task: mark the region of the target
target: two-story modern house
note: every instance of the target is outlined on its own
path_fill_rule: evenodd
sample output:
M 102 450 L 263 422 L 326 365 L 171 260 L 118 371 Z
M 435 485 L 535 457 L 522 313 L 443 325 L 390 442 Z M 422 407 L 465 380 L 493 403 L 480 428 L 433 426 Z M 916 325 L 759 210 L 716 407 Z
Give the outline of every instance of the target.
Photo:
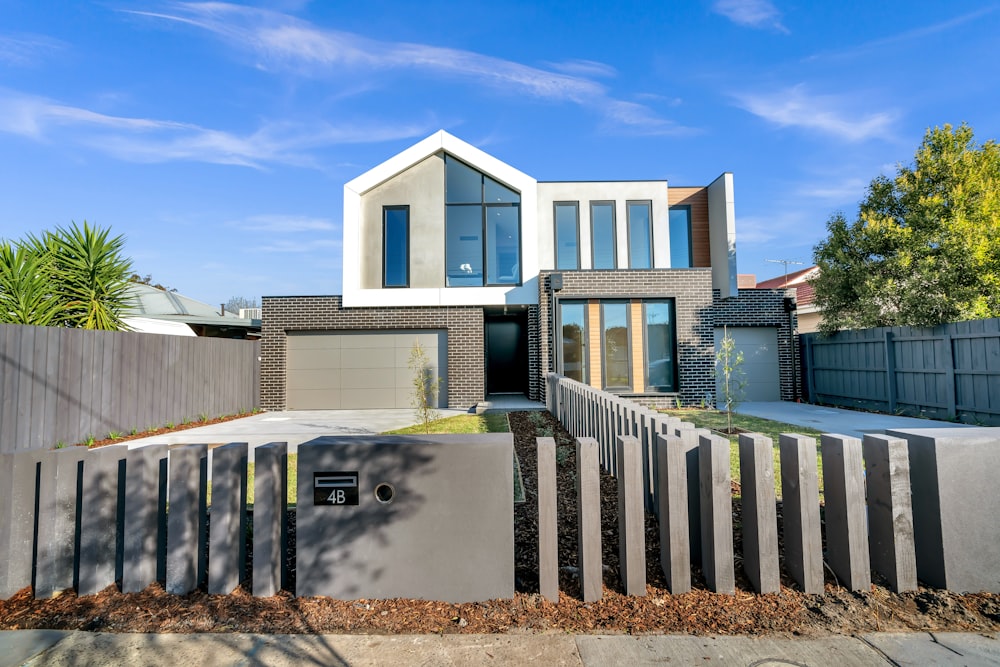
M 713 403 L 715 394 L 715 347 L 722 326 L 730 326 L 746 356 L 747 397 L 757 400 L 792 399 L 794 313 L 783 290 L 737 290 L 735 217 L 732 174 L 724 173 L 706 187 L 672 187 L 665 181 L 541 182 L 441 130 L 346 184 L 344 192 L 342 296 L 265 297 L 263 301 L 261 400 L 265 409 L 314 409 L 410 407 L 413 371 L 408 366 L 414 342 L 419 341 L 440 381 L 440 406 L 471 408 L 492 394 L 519 393 L 542 400 L 545 373 L 553 370 L 591 385 L 656 405 Z

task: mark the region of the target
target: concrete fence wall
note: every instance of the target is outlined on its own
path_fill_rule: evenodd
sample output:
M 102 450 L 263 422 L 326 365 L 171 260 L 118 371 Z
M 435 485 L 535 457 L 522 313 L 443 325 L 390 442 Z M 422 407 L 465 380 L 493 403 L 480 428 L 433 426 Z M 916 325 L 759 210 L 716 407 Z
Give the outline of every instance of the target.
M 230 414 L 259 407 L 259 342 L 239 340 L 185 337 L 127 332 L 112 332 L 2 324 L 0 328 L 0 452 L 12 452 L 80 442 L 91 436 L 101 440 L 113 431 L 143 430 L 173 422 Z
M 739 560 L 755 592 L 779 591 L 781 568 L 806 593 L 823 592 L 825 562 L 840 584 L 852 590 L 869 590 L 873 571 L 882 575 L 894 591 L 915 590 L 918 581 L 952 590 L 1000 592 L 1000 499 L 984 471 L 1000 466 L 1000 429 L 918 429 L 857 438 L 825 433 L 820 441 L 797 434 L 782 434 L 779 444 L 784 553 L 779 553 L 774 443 L 761 434 L 740 434 L 738 444 L 743 554 L 734 554 L 730 445 L 726 438 L 556 374 L 547 375 L 547 407 L 585 449 L 594 451 L 597 465 L 619 479 L 619 541 L 624 585 L 629 593 L 645 586 L 632 578 L 644 550 L 643 533 L 632 528 L 645 511 L 657 514 L 660 530 L 660 562 L 672 593 L 686 592 L 691 586 L 690 563 L 700 563 L 708 587 L 715 592 L 734 593 L 735 562 Z M 581 509 L 580 553 L 600 553 L 600 522 L 585 525 Z M 822 455 L 824 503 L 820 506 L 817 448 Z M 551 562 L 552 556 L 540 552 L 540 562 Z M 582 509 L 586 490 L 580 489 Z

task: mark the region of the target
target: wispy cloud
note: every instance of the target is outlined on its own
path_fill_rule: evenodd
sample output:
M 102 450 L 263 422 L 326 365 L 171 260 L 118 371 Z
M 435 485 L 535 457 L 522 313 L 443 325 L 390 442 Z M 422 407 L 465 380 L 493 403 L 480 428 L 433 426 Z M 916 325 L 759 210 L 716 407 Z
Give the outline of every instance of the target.
M 336 239 L 319 238 L 321 239 L 304 240 L 300 241 L 286 240 L 276 240 L 264 245 L 255 247 L 249 249 L 254 251 L 274 253 L 306 253 L 318 251 L 340 250 L 342 245 L 341 241 Z
M 38 97 L 0 89 L 0 131 L 40 141 L 58 140 L 85 146 L 127 161 L 145 163 L 189 161 L 237 165 L 260 168 L 272 163 L 315 167 L 310 150 L 333 145 L 381 141 L 421 136 L 432 131 L 434 126 L 432 122 L 391 125 L 368 123 L 336 125 L 327 123 L 309 124 L 265 122 L 251 132 L 239 134 L 176 121 L 108 115 Z
M 227 222 L 228 226 L 235 227 L 245 231 L 284 233 L 289 233 L 323 231 L 332 231 L 337 228 L 330 219 L 293 215 L 263 214 L 249 217 L 243 220 Z
M 0 64 L 6 64 L 21 67 L 34 66 L 42 59 L 51 53 L 66 48 L 66 44 L 62 41 L 41 35 L 29 34 L 20 34 L 18 35 L 0 35 Z
M 795 127 L 817 131 L 853 142 L 886 136 L 896 117 L 896 113 L 887 111 L 872 113 L 852 113 L 847 107 L 854 106 L 844 97 L 829 95 L 810 95 L 803 84 L 771 93 L 745 93 L 735 95 L 738 106 L 780 127 Z
M 837 202 L 850 200 L 855 201 L 860 200 L 864 195 L 867 183 L 859 178 L 852 177 L 837 182 L 828 180 L 821 182 L 800 186 L 797 191 L 798 195 L 814 199 L 820 199 Z
M 809 59 L 836 58 L 847 58 L 866 54 L 885 46 L 892 46 L 924 39 L 933 35 L 946 32 L 983 17 L 1000 9 L 999 5 L 993 5 L 930 25 L 920 27 L 860 44 L 840 51 L 822 52 L 815 55 Z
M 774 30 L 785 33 L 790 32 L 781 22 L 781 12 L 768 0 L 716 0 L 712 6 L 712 10 L 739 25 L 753 28 Z
M 195 26 L 210 32 L 237 49 L 250 51 L 259 67 L 267 70 L 284 69 L 312 76 L 334 76 L 346 72 L 416 71 L 428 76 L 440 76 L 463 80 L 503 92 L 550 101 L 572 103 L 604 115 L 611 122 L 625 120 L 623 127 L 631 132 L 646 131 L 653 135 L 686 130 L 659 116 L 648 106 L 643 113 L 623 114 L 616 106 L 630 103 L 614 98 L 596 78 L 614 76 L 615 70 L 606 64 L 584 60 L 572 60 L 542 68 L 466 50 L 416 43 L 399 43 L 376 40 L 358 34 L 318 27 L 299 18 L 263 9 L 212 2 L 208 3 L 175 3 L 167 11 L 153 12 L 126 10 L 133 14 Z

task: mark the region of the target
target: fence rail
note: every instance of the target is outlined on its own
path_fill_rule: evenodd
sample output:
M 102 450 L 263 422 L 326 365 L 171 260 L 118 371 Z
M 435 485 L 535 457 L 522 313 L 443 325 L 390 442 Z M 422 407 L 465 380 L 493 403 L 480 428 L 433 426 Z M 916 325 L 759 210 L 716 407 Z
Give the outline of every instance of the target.
M 259 342 L 209 338 L 195 338 L 128 332 L 113 332 L 0 324 L 0 452 L 12 452 L 80 442 L 91 436 L 101 440 L 113 431 L 127 432 L 206 416 L 213 417 L 259 406 Z
M 1000 425 L 1000 318 L 941 325 L 933 328 L 895 327 L 839 332 L 830 336 L 808 333 L 801 336 L 805 391 L 812 402 L 988 425 Z

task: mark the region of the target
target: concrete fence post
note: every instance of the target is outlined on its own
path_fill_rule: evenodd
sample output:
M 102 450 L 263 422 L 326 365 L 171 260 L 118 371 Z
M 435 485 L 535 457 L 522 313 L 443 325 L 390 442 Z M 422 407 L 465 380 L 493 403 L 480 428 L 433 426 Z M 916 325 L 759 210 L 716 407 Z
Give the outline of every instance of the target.
M 645 529 L 644 493 L 640 441 L 634 436 L 620 436 L 617 441 L 617 457 L 620 463 L 620 470 L 618 486 L 619 564 L 624 593 L 633 596 L 644 596 L 646 592 Z
M 909 458 L 905 439 L 883 435 L 865 434 L 863 441 L 863 451 L 865 460 L 868 507 L 868 520 L 871 563 L 873 568 L 887 579 L 893 591 L 899 592 L 917 589 L 917 577 L 912 507 L 911 502 Z
M 253 595 L 265 597 L 274 595 L 287 586 L 286 564 L 287 542 L 287 470 L 288 462 L 286 442 L 275 442 L 254 448 L 255 468 L 254 483 L 253 536 Z
M 869 546 L 866 519 L 865 492 L 863 473 L 862 446 L 860 439 L 836 434 L 822 434 L 821 439 L 824 484 L 827 561 L 841 583 L 850 590 L 868 590 L 871 585 Z
M 782 486 L 783 520 L 783 532 L 786 567 L 791 578 L 808 594 L 821 594 L 824 589 L 823 557 L 818 484 L 816 442 L 814 438 L 792 434 L 781 434 L 779 440 Z
M 212 497 L 209 526 L 210 531 L 209 544 L 208 588 L 209 594 L 229 594 L 238 586 L 244 574 L 246 562 L 245 542 L 246 526 L 247 455 L 248 443 L 230 443 L 212 450 Z
M 730 458 L 730 442 L 724 437 L 713 435 L 702 435 L 700 439 L 698 452 L 701 489 L 701 517 L 702 567 L 708 588 L 714 592 L 730 594 L 735 594 L 735 585 Z
M 537 486 L 539 586 L 539 593 L 551 602 L 558 602 L 558 535 L 556 469 L 556 447 L 554 438 L 548 437 L 536 438 L 537 454 Z
M 165 501 L 166 475 L 161 473 L 165 467 L 168 449 L 167 445 L 148 445 L 129 450 L 126 459 L 124 513 L 119 519 L 123 533 L 123 560 L 122 593 L 140 592 L 159 578 L 163 556 L 161 549 L 166 527 L 161 514 L 162 506 L 161 499 Z
M 738 439 L 740 468 L 743 540 L 743 567 L 755 591 L 759 593 L 771 593 L 780 591 L 780 577 L 777 526 L 775 480 L 773 466 L 773 444 L 771 438 L 758 434 L 740 434 Z
M 577 454 L 577 476 L 576 485 L 578 508 L 578 563 L 582 598 L 584 602 L 593 602 L 602 598 L 603 594 L 600 499 L 600 484 L 598 462 L 598 443 L 592 439 L 584 438 L 576 440 Z
M 697 563 L 701 562 L 702 550 L 702 540 L 701 481 L 699 448 L 701 438 L 710 436 L 711 432 L 707 429 L 675 429 L 675 436 L 680 438 L 683 452 L 686 459 L 688 499 L 687 505 L 689 534 L 690 558 L 692 562 Z
M 124 472 L 124 464 L 128 451 L 126 445 L 111 445 L 91 450 L 84 460 L 81 500 L 81 537 L 78 594 L 82 596 L 96 594 L 115 582 L 119 519 L 118 515 L 119 475 Z
M 688 506 L 689 502 L 688 487 L 687 458 L 684 443 L 676 435 L 656 435 L 656 449 L 659 473 L 657 478 L 659 509 L 660 562 L 671 594 L 685 593 L 691 591 L 691 563 Z
M 0 489 L 4 489 L 5 496 L 0 504 L 0 599 L 7 599 L 23 588 L 31 585 L 32 577 L 37 470 L 42 452 L 37 449 L 13 453 L 0 453 Z
M 71 447 L 47 452 L 42 456 L 38 488 L 38 507 L 37 558 L 35 584 L 35 598 L 45 599 L 52 597 L 64 590 L 74 587 L 76 528 L 78 503 L 77 486 L 79 468 L 88 449 L 82 447 Z
M 206 489 L 202 487 L 200 473 L 202 462 L 207 456 L 207 444 L 191 444 L 171 449 L 168 460 L 169 478 L 168 498 L 169 508 L 167 519 L 167 557 L 166 592 L 174 594 L 183 595 L 195 590 L 206 574 L 199 569 L 199 557 L 205 546 L 205 518 L 201 512 Z

